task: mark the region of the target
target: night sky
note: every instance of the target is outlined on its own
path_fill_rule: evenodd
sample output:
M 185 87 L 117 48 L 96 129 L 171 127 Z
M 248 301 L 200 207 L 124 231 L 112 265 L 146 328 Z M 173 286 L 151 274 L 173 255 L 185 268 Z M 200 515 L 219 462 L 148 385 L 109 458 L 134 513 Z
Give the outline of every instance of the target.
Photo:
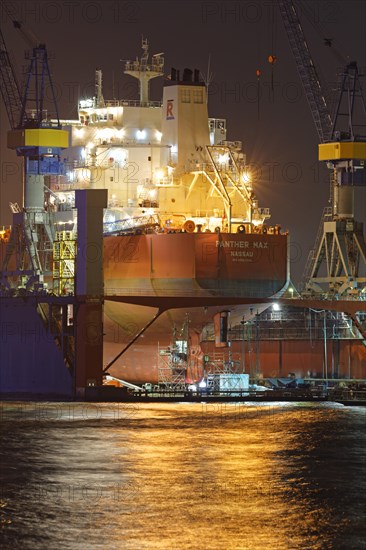
M 136 80 L 122 74 L 123 60 L 134 59 L 141 51 L 141 36 L 148 38 L 151 54 L 164 52 L 166 75 L 172 66 L 181 69 L 185 67 L 198 68 L 206 74 L 209 60 L 212 80 L 209 90 L 209 116 L 227 118 L 228 139 L 241 141 L 249 163 L 255 167 L 255 191 L 263 207 L 271 207 L 273 224 L 278 223 L 290 231 L 292 242 L 292 278 L 295 283 L 300 279 L 308 253 L 314 242 L 323 208 L 328 205 L 329 177 L 327 170 L 317 162 L 317 135 L 295 66 L 278 8 L 269 1 L 161 1 L 55 0 L 36 2 L 29 0 L 10 2 L 17 16 L 44 43 L 52 57 L 52 71 L 57 90 L 61 118 L 77 118 L 77 96 L 93 96 L 95 68 L 103 69 L 104 98 L 137 98 Z M 340 52 L 345 59 L 357 61 L 362 72 L 366 73 L 366 3 L 362 0 L 300 2 L 310 13 L 309 18 L 302 17 L 303 26 L 310 49 L 326 90 L 334 89 L 342 62 L 335 52 Z M 0 161 L 2 176 L 0 190 L 1 224 L 11 223 L 9 200 L 21 202 L 20 167 L 8 164 L 16 161 L 15 154 L 6 150 L 6 132 L 9 128 L 5 110 L 1 101 L 0 121 L 1 133 Z M 20 74 L 24 63 L 24 42 L 1 12 L 1 21 L 8 47 Z M 366 189 L 358 189 L 356 219 L 366 221 Z M 161 99 L 161 83 L 158 78 L 152 85 L 152 99 Z M 271 54 L 278 57 L 273 69 L 266 59 Z M 258 105 L 257 69 L 261 70 L 260 85 L 260 100 Z M 333 38 L 333 48 L 326 47 L 323 38 Z M 365 89 L 365 77 L 361 80 Z M 11 176 L 8 171 L 18 172 Z

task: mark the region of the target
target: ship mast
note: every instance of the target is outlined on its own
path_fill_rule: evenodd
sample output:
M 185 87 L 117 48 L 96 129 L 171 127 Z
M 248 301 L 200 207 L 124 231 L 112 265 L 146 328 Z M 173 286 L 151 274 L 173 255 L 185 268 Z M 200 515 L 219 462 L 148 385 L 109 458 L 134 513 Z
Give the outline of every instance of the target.
M 149 83 L 151 79 L 159 76 L 163 76 L 163 72 L 164 62 L 163 53 L 154 54 L 152 57 L 151 63 L 148 62 L 149 53 L 148 52 L 148 40 L 142 38 L 142 48 L 143 52 L 140 59 L 136 58 L 134 62 L 127 61 L 125 67 L 124 73 L 133 76 L 139 80 L 139 84 L 140 102 L 141 106 L 146 106 L 149 102 Z
M 96 69 L 95 74 L 95 100 L 96 106 L 97 108 L 101 108 L 105 107 L 105 104 L 102 89 L 102 70 L 100 69 Z

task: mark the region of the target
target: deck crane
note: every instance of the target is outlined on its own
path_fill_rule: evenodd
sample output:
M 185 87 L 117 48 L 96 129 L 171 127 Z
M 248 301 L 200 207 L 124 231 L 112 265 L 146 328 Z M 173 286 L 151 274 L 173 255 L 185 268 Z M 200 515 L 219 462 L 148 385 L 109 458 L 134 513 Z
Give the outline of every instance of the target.
M 14 18 L 9 8 L 5 6 L 5 10 L 16 28 L 31 49 L 26 55 L 29 62 L 24 89 L 22 94 L 6 45 L 3 34 L 0 28 L 0 88 L 11 128 L 8 134 L 7 146 L 23 159 L 23 208 L 13 205 L 13 224 L 2 268 L 0 284 L 7 288 L 14 286 L 23 286 L 27 288 L 43 288 L 44 277 L 51 274 L 51 256 L 54 231 L 50 213 L 45 210 L 45 176 L 62 174 L 63 167 L 60 157 L 61 150 L 68 147 L 68 131 L 62 130 L 59 118 L 55 92 L 49 67 L 46 46 L 38 41 L 31 32 L 24 28 L 23 24 Z M 52 114 L 48 114 L 46 107 L 46 93 L 51 96 L 51 104 Z
M 321 85 L 293 0 L 278 0 L 279 8 L 297 68 L 312 115 L 319 138 L 318 160 L 326 162 L 331 172 L 331 207 L 325 208 L 314 247 L 310 252 L 304 275 L 307 291 L 323 293 L 322 285 L 328 285 L 329 295 L 357 294 L 366 288 L 366 245 L 363 230 L 363 223 L 356 221 L 354 217 L 354 186 L 366 185 L 365 169 L 366 149 L 366 111 L 356 62 L 346 63 L 342 72 L 338 99 L 334 115 L 331 116 Z M 362 124 L 355 124 L 356 117 L 363 117 Z M 355 130 L 363 128 L 363 134 Z

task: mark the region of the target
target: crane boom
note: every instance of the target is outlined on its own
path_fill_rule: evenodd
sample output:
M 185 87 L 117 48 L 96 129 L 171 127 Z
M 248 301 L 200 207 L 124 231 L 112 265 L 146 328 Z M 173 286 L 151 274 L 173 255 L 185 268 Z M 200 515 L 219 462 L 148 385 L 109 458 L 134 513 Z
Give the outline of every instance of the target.
M 22 21 L 17 20 L 16 16 L 15 11 L 12 5 L 7 3 L 6 1 L 2 0 L 2 7 L 5 12 L 10 20 L 12 21 L 13 25 L 21 35 L 24 40 L 27 44 L 29 48 L 33 49 L 39 46 L 39 40 L 29 28 L 25 27 Z
M 14 27 L 31 49 L 28 58 L 30 62 L 26 79 L 24 91 L 22 93 L 18 84 L 15 71 L 8 53 L 4 37 L 0 27 L 0 84 L 1 92 L 7 112 L 10 124 L 12 130 L 30 127 L 42 127 L 44 123 L 46 95 L 46 88 L 48 84 L 51 94 L 50 102 L 54 110 L 57 120 L 57 127 L 60 128 L 59 116 L 55 92 L 48 63 L 48 56 L 46 46 L 40 42 L 30 29 L 26 28 L 21 21 L 16 20 L 14 13 L 10 5 L 4 3 L 3 7 L 7 15 L 12 22 Z
M 315 67 L 295 8 L 292 0 L 278 0 L 279 8 L 288 38 L 297 66 L 299 74 L 312 115 L 319 138 L 320 143 L 324 143 L 330 139 L 332 128 L 332 122 L 326 100 L 322 92 L 320 80 Z
M 23 106 L 19 87 L 14 69 L 4 41 L 4 37 L 0 28 L 0 86 L 1 92 L 6 109 L 11 128 L 16 129 L 20 123 L 20 119 Z
M 39 42 L 35 36 L 29 29 L 25 29 L 23 23 L 19 21 L 15 20 L 12 20 L 14 26 L 19 32 L 27 43 L 30 48 L 36 48 L 39 46 Z

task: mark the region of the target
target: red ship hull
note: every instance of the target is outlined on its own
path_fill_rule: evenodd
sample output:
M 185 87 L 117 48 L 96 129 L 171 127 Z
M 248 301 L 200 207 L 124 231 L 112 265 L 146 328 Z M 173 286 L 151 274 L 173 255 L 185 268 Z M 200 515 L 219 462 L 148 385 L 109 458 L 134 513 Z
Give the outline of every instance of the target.
M 287 260 L 288 240 L 287 235 L 208 233 L 184 233 L 168 234 L 155 234 L 111 237 L 104 238 L 104 273 L 106 300 L 105 305 L 105 316 L 104 361 L 105 365 L 114 359 L 156 314 L 158 309 L 109 301 L 107 295 L 128 296 L 135 295 L 140 297 L 140 303 L 144 303 L 143 296 L 200 297 L 210 296 L 227 297 L 229 303 L 234 298 L 247 298 L 252 299 L 268 297 L 281 292 L 288 282 L 288 264 Z M 109 372 L 117 377 L 138 382 L 158 381 L 157 364 L 159 347 L 169 346 L 174 328 L 181 328 L 185 320 L 189 319 L 190 331 L 200 334 L 204 327 L 212 323 L 213 315 L 226 307 L 203 307 L 197 303 L 197 307 L 186 309 L 172 309 L 161 315 L 131 347 L 114 363 Z M 237 322 L 249 311 L 250 305 L 228 307 L 232 312 L 232 323 L 236 317 Z
M 195 295 L 207 295 L 268 297 L 280 291 L 287 282 L 287 235 L 240 234 L 216 233 L 179 233 L 177 234 L 156 234 L 108 237 L 104 238 L 104 271 L 105 289 L 107 294 L 113 291 L 129 294 L 137 290 L 142 294 L 168 295 L 179 292 L 183 295 L 189 292 Z

